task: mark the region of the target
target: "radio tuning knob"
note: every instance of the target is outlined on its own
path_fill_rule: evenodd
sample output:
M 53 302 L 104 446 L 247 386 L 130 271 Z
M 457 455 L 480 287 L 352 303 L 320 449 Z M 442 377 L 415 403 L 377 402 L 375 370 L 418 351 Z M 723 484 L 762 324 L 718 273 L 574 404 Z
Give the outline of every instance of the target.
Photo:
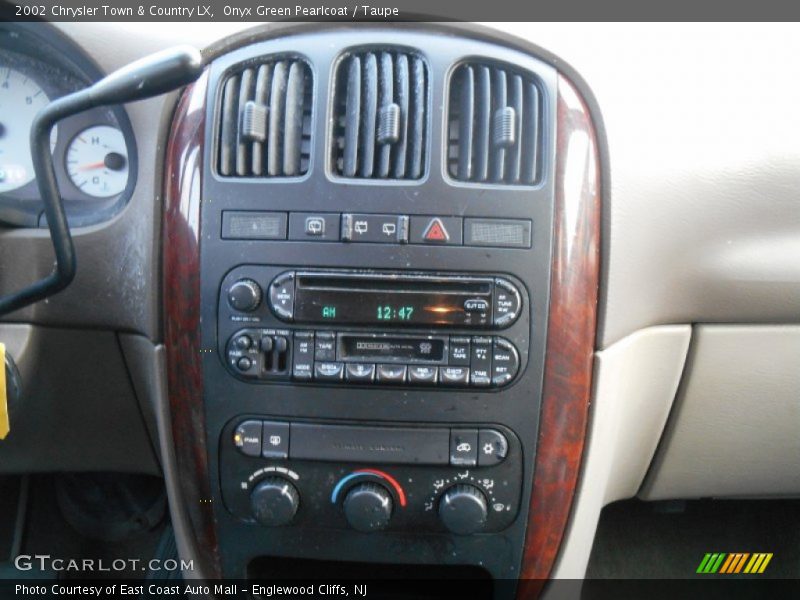
M 266 526 L 278 526 L 285 525 L 291 522 L 299 508 L 299 493 L 292 483 L 281 477 L 273 476 L 265 479 L 256 486 L 250 496 L 251 506 L 254 516 L 259 523 Z
M 237 311 L 246 312 L 250 312 L 256 309 L 260 305 L 262 297 L 262 291 L 258 283 L 251 279 L 241 279 L 233 284 L 229 290 L 228 295 L 228 301 L 230 306 Z
M 447 490 L 440 501 L 438 512 L 440 519 L 447 529 L 453 533 L 460 535 L 467 535 L 480 531 L 485 524 L 488 514 L 486 497 L 477 487 L 465 484 L 458 484 Z
M 343 507 L 346 519 L 353 529 L 363 532 L 370 532 L 385 529 L 392 515 L 393 508 L 392 495 L 382 486 L 375 483 L 362 483 L 353 487 L 348 493 L 343 503 Z

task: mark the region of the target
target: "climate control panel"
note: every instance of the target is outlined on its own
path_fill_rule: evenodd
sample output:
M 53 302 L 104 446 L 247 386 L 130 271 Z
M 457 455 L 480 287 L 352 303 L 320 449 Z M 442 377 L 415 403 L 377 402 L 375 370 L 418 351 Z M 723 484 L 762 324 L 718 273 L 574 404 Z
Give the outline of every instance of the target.
M 411 531 L 463 535 L 499 531 L 509 526 L 517 516 L 521 495 L 521 449 L 517 437 L 508 429 L 497 425 L 408 427 L 333 423 L 276 421 L 257 417 L 242 417 L 228 424 L 220 441 L 223 499 L 228 510 L 240 520 L 267 527 L 346 528 L 365 533 L 384 531 Z

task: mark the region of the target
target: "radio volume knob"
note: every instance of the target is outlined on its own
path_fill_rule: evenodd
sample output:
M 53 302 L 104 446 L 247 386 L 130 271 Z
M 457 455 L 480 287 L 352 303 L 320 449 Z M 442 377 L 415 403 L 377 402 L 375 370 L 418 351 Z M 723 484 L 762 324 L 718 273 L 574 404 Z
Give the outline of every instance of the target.
M 285 525 L 291 522 L 299 507 L 299 493 L 292 483 L 281 477 L 273 476 L 265 479 L 256 486 L 250 495 L 251 506 L 254 516 L 259 523 L 266 526 L 278 526 Z
M 260 305 L 262 297 L 262 291 L 258 283 L 251 279 L 241 279 L 233 284 L 229 290 L 228 295 L 228 301 L 230 306 L 237 311 L 246 312 L 250 312 L 256 309 Z
M 461 535 L 466 535 L 478 532 L 484 527 L 488 514 L 486 497 L 477 487 L 465 484 L 459 484 L 447 490 L 440 501 L 439 508 L 439 517 L 447 529 L 453 533 Z

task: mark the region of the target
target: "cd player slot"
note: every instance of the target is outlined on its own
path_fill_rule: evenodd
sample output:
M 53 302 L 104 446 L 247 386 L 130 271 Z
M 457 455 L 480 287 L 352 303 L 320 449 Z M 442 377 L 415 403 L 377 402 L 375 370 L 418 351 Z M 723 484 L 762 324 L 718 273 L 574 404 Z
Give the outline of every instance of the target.
M 492 288 L 492 279 L 481 280 L 461 279 L 450 281 L 446 279 L 432 279 L 400 277 L 396 278 L 386 277 L 352 276 L 326 276 L 322 275 L 297 273 L 297 289 L 370 292 L 375 291 L 389 291 L 393 293 L 404 293 L 429 292 L 438 294 L 453 293 L 464 293 L 481 295 L 485 296 L 491 294 Z

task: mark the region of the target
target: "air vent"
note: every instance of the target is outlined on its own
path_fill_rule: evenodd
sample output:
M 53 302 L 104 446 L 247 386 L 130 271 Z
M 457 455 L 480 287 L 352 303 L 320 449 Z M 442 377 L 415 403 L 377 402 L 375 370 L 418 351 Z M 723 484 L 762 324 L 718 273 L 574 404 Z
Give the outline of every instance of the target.
M 353 178 L 414 180 L 424 176 L 426 155 L 428 78 L 426 65 L 422 58 L 412 53 L 387 50 L 378 50 L 351 54 L 340 62 L 337 67 L 334 106 L 333 166 L 336 173 L 344 177 Z
M 451 80 L 449 98 L 448 171 L 454 179 L 468 182 L 519 185 L 532 185 L 538 183 L 541 169 L 541 131 L 540 122 L 541 102 L 539 89 L 532 77 L 498 65 L 469 63 L 458 66 Z
M 223 87 L 218 171 L 220 175 L 228 177 L 287 177 L 303 175 L 308 171 L 311 139 L 312 77 L 310 69 L 304 61 L 293 59 L 282 59 L 255 64 L 228 76 Z

